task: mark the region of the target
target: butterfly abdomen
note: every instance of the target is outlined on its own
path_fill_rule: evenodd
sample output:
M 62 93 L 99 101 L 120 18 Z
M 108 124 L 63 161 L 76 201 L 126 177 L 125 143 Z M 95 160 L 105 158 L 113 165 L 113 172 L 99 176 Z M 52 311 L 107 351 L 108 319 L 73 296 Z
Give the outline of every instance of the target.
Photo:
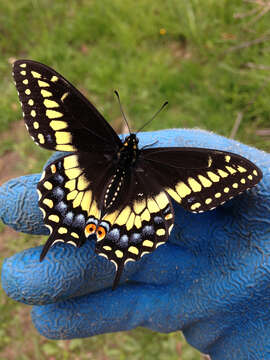
M 118 168 L 115 173 L 110 180 L 106 188 L 106 190 L 104 196 L 103 207 L 106 211 L 114 206 L 118 199 L 120 191 L 121 192 L 122 191 L 124 180 L 126 177 L 126 171 L 123 169 Z

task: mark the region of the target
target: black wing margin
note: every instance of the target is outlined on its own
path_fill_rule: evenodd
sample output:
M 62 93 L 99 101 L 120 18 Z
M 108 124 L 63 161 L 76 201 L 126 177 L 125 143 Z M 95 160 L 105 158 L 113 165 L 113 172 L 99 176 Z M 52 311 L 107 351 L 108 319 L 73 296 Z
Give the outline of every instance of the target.
M 254 186 L 262 179 L 262 171 L 253 163 L 247 159 L 239 155 L 233 153 L 211 149 L 195 148 L 154 148 L 142 150 L 142 160 L 148 164 L 151 173 L 171 197 L 187 210 L 196 213 L 211 210 Z
M 13 66 L 13 75 L 22 107 L 26 126 L 33 140 L 39 145 L 47 149 L 63 151 L 91 151 L 100 149 L 117 150 L 121 146 L 121 142 L 116 133 L 94 106 L 71 84 L 63 77 L 55 71 L 47 66 L 37 62 L 29 60 L 17 60 Z

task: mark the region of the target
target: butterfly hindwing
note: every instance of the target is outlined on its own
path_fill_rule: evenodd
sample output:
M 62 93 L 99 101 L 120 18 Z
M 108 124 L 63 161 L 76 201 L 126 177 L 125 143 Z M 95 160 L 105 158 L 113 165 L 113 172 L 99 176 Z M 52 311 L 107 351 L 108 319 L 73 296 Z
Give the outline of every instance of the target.
M 75 153 L 61 158 L 47 166 L 38 184 L 39 206 L 43 214 L 45 224 L 50 229 L 50 235 L 44 247 L 41 256 L 42 260 L 51 246 L 58 242 L 62 242 L 69 243 L 75 246 L 81 246 L 86 240 L 84 233 L 85 226 L 88 218 L 93 216 L 99 220 L 100 214 L 100 210 L 96 195 L 100 195 L 96 191 L 93 193 L 93 183 L 85 175 L 80 163 L 79 154 Z
M 96 233 L 97 237 L 96 252 L 115 264 L 117 271 L 114 283 L 114 288 L 117 286 L 124 266 L 128 261 L 137 261 L 143 256 L 152 252 L 159 246 L 166 242 L 173 226 L 174 214 L 170 199 L 166 193 L 154 181 L 150 184 L 144 182 L 140 175 L 134 174 L 129 186 L 121 191 L 127 199 L 123 200 L 123 206 L 108 212 L 102 216 L 97 228 Z M 93 222 L 93 218 L 88 221 L 89 227 Z
M 197 212 L 203 212 L 214 208 L 257 184 L 262 179 L 262 174 L 259 168 L 247 159 L 235 154 L 228 152 L 210 149 L 190 148 L 154 148 L 145 150 L 142 155 L 143 160 L 147 163 L 152 174 L 172 198 L 188 211 Z
M 46 149 L 64 151 L 92 151 L 98 149 L 108 148 L 112 151 L 116 150 L 121 146 L 121 142 L 115 132 L 93 105 L 72 85 L 59 74 L 52 69 L 40 63 L 29 60 L 19 60 L 14 63 L 13 70 L 14 78 L 23 110 L 25 123 L 30 134 L 35 142 Z

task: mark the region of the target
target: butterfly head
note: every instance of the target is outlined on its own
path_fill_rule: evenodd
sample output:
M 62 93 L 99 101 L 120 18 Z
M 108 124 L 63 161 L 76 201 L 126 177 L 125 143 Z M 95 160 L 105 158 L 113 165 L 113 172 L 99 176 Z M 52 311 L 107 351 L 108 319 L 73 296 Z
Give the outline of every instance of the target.
M 118 161 L 119 161 L 118 165 L 122 168 L 126 168 L 135 163 L 139 153 L 138 144 L 139 141 L 136 135 L 137 134 L 131 133 L 130 135 L 126 137 L 118 154 Z
M 138 148 L 138 144 L 139 140 L 136 135 L 137 134 L 131 133 L 130 135 L 125 138 L 123 145 L 125 147 L 133 148 L 134 150 Z

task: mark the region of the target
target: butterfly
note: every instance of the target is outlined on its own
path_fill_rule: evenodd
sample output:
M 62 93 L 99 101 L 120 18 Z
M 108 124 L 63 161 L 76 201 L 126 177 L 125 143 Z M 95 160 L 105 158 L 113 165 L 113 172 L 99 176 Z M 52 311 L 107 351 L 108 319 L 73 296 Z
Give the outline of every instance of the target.
M 113 129 L 96 108 L 70 83 L 62 76 L 44 64 L 29 60 L 19 60 L 14 63 L 13 74 L 24 114 L 25 125 L 34 142 L 45 149 L 70 152 L 46 167 L 38 184 L 39 206 L 50 234 L 40 256 L 40 261 L 44 258 L 50 248 L 58 242 L 63 242 L 80 248 L 91 235 L 96 235 L 95 253 L 111 261 L 116 268 L 113 290 L 118 284 L 125 265 L 131 261 L 136 261 L 146 254 L 152 253 L 155 249 L 167 241 L 174 224 L 174 214 L 172 199 L 181 205 L 185 210 L 197 213 L 211 210 L 237 195 L 257 184 L 263 178 L 260 169 L 247 159 L 233 153 L 211 149 L 184 147 L 169 147 L 139 148 L 137 134 L 131 133 L 122 141 Z

